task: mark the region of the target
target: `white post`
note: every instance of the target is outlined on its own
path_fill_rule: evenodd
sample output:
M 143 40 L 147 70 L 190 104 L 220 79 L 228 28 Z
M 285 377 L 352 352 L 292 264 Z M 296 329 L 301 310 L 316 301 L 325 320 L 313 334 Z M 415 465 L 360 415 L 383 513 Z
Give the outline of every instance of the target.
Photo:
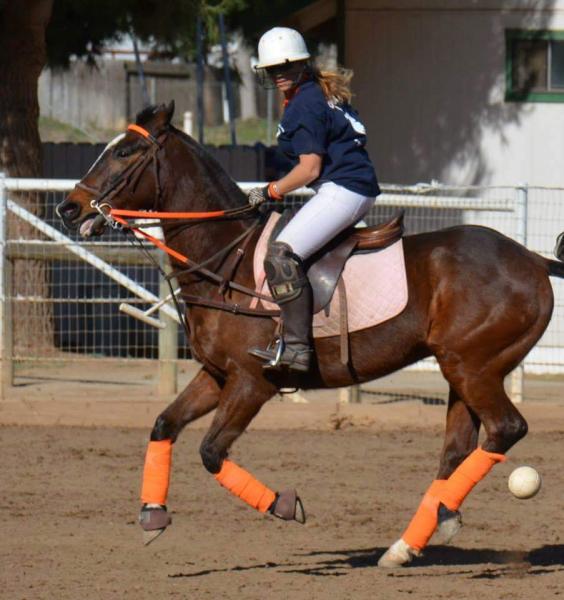
M 0 367 L 1 371 L 0 378 L 0 389 L 1 399 L 5 398 L 7 389 L 13 385 L 12 337 L 11 314 L 11 295 L 10 291 L 11 275 L 10 263 L 7 257 L 7 222 L 8 218 L 7 205 L 7 191 L 5 185 L 5 174 L 0 172 Z
M 515 239 L 520 243 L 526 247 L 527 241 L 528 200 L 528 184 L 523 182 L 516 190 L 516 204 L 515 208 L 516 226 Z M 510 397 L 513 403 L 521 403 L 524 399 L 524 361 L 511 373 Z
M 158 390 L 160 398 L 177 392 L 177 370 L 178 348 L 178 330 L 177 321 L 173 319 L 164 312 L 161 307 L 159 314 L 159 320 L 165 324 L 164 328 L 159 329 L 158 335 L 159 357 L 159 379 Z M 159 289 L 159 294 L 162 300 L 169 294 L 169 288 L 167 283 L 164 278 L 161 278 Z M 165 273 L 169 273 L 171 269 L 167 256 L 163 255 L 160 261 L 161 267 Z
M 267 105 L 267 132 L 266 136 L 267 140 L 267 145 L 272 145 L 273 141 L 272 137 L 273 135 L 273 109 L 274 91 L 269 87 L 267 90 L 267 97 L 266 101 Z
M 193 113 L 190 111 L 185 111 L 183 117 L 183 129 L 184 131 L 187 135 L 192 136 L 193 134 Z
M 229 107 L 227 93 L 226 88 L 226 84 L 222 82 L 221 85 L 222 107 L 223 119 L 223 123 L 229 123 Z

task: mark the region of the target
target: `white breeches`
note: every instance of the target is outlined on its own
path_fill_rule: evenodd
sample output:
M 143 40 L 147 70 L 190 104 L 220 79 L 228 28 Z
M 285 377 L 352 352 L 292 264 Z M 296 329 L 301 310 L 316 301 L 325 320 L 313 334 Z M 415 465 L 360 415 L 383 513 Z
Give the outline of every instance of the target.
M 277 237 L 277 241 L 286 242 L 301 259 L 306 259 L 335 237 L 339 233 L 346 228 L 354 225 L 367 213 L 374 203 L 374 198 L 364 196 L 349 190 L 332 182 L 327 182 L 322 184 L 317 188 L 316 193 L 296 214 Z

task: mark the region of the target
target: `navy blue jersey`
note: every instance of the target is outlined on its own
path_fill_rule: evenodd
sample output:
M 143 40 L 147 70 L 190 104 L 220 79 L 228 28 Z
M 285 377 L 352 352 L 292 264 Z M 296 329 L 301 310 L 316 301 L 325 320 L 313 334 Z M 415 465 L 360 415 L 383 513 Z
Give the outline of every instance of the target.
M 334 104 L 327 101 L 320 87 L 316 82 L 308 81 L 301 85 L 295 95 L 286 108 L 278 128 L 277 137 L 280 149 L 289 158 L 293 165 L 298 164 L 300 154 L 317 154 L 323 156 L 322 168 L 319 179 L 309 185 L 330 181 L 342 186 L 352 191 L 369 197 L 377 196 L 380 192 L 374 168 L 365 148 L 366 140 L 366 132 L 355 111 L 349 104 Z

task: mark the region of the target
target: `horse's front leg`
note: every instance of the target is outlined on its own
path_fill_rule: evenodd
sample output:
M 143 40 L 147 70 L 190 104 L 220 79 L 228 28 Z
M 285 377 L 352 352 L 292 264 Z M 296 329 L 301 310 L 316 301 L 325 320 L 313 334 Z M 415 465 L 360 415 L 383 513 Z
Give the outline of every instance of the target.
M 161 534 L 171 521 L 166 509 L 172 459 L 172 446 L 182 429 L 189 423 L 208 413 L 217 407 L 221 392 L 221 384 L 203 367 L 194 378 L 172 403 L 157 417 L 151 433 L 145 461 L 141 496 L 142 506 L 139 520 L 144 532 L 144 543 L 148 544 Z
M 294 490 L 286 490 L 278 493 L 273 491 L 255 478 L 248 472 L 227 458 L 230 447 L 243 432 L 261 408 L 276 392 L 274 386 L 265 380 L 239 368 L 229 375 L 222 391 L 219 406 L 211 426 L 203 440 L 200 449 L 203 465 L 223 487 L 252 507 L 264 513 L 269 513 L 285 520 L 296 520 L 301 523 L 305 522 L 305 515 L 299 498 Z
M 449 396 L 446 423 L 445 438 L 441 454 L 440 463 L 436 481 L 438 485 L 444 484 L 462 463 L 477 447 L 480 421 L 476 415 L 469 409 L 460 396 L 451 386 Z M 451 510 L 441 502 L 438 507 L 438 524 L 437 531 L 443 543 L 448 543 L 459 531 L 462 525 L 461 515 L 458 510 Z M 379 560 L 379 566 L 388 567 L 394 567 L 411 561 L 413 554 L 412 550 L 403 539 L 398 539 Z

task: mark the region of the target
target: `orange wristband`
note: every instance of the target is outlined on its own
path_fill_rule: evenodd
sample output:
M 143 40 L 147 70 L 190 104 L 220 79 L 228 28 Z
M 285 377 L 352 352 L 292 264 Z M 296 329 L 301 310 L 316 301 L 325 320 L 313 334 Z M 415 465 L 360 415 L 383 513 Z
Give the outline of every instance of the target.
M 268 185 L 268 195 L 272 198 L 279 201 L 283 200 L 284 196 L 278 192 L 276 184 L 276 182 L 270 182 Z

